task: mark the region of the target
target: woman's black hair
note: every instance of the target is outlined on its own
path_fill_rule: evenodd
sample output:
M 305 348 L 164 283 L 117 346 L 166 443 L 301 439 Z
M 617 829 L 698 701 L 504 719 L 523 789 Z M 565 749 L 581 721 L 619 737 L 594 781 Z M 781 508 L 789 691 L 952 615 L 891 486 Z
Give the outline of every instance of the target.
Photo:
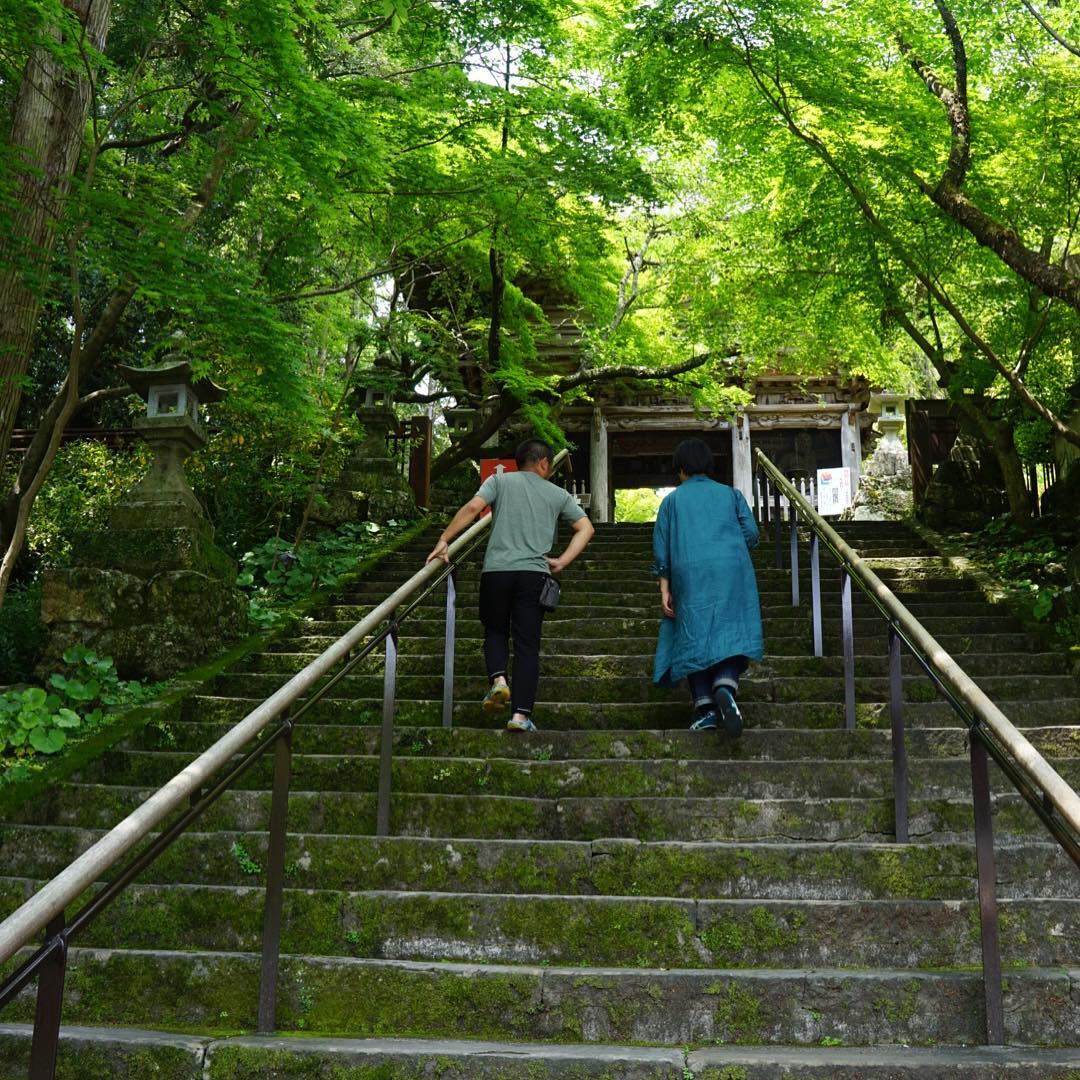
M 705 442 L 698 438 L 690 438 L 679 443 L 674 452 L 672 461 L 674 473 L 678 474 L 681 470 L 688 476 L 703 474 L 711 476 L 714 470 L 714 464 L 713 453 Z

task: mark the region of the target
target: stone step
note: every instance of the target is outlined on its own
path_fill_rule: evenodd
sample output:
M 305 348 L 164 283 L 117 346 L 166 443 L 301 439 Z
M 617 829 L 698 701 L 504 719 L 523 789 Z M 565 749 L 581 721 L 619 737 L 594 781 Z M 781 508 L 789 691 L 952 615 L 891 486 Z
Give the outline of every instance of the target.
M 1025 1047 L 750 1047 L 715 1047 L 695 1051 L 646 1047 L 440 1039 L 380 1039 L 180 1036 L 151 1031 L 66 1025 L 61 1031 L 58 1080 L 85 1080 L 90 1076 L 126 1080 L 166 1074 L 170 1080 L 283 1080 L 331 1076 L 352 1080 L 410 1080 L 437 1075 L 442 1080 L 683 1080 L 774 1080 L 781 1075 L 789 1080 L 1002 1080 L 1075 1080 L 1077 1059 L 1074 1051 Z M 0 1025 L 0 1065 L 11 1066 L 11 1075 L 25 1075 L 31 1029 L 25 1025 Z
M 647 672 L 635 676 L 565 677 L 542 672 L 536 708 L 538 716 L 548 703 L 586 701 L 601 704 L 627 702 L 687 702 L 688 693 L 684 686 L 671 689 L 655 686 Z M 790 679 L 749 676 L 740 680 L 739 705 L 765 701 L 800 702 L 844 701 L 844 679 L 840 675 L 806 676 Z M 980 676 L 975 682 L 1008 713 L 1013 702 L 1035 699 L 1072 699 L 1080 711 L 1080 678 L 1070 675 L 1017 675 Z M 218 677 L 214 688 L 220 695 L 267 698 L 283 685 L 290 673 L 270 674 L 236 672 Z M 441 698 L 444 684 L 440 675 L 401 675 L 396 680 L 396 695 L 401 702 Z M 383 694 L 383 676 L 376 673 L 347 675 L 335 686 L 338 695 L 356 698 L 372 698 Z M 886 677 L 855 678 L 856 701 L 881 703 L 890 699 L 890 682 Z M 455 683 L 455 700 L 480 702 L 489 687 L 486 678 L 471 674 L 458 677 Z M 924 702 L 936 699 L 938 692 L 926 676 L 903 676 L 904 701 Z
M 590 840 L 397 835 L 379 839 L 369 835 L 309 833 L 288 835 L 286 864 L 289 887 L 349 891 L 375 890 L 564 895 L 651 896 L 718 899 L 833 900 L 910 899 L 969 900 L 975 896 L 975 858 L 971 842 L 926 840 L 905 844 L 873 839 L 829 843 L 787 839 L 768 842 L 665 840 L 601 837 Z M 264 814 L 262 830 L 187 832 L 140 876 L 140 882 L 238 886 L 264 883 L 266 840 Z M 1000 899 L 1075 898 L 1076 866 L 1039 825 L 1040 834 L 1010 842 L 1000 836 L 995 856 Z M 49 878 L 98 839 L 118 815 L 111 807 L 98 829 L 34 825 L 5 825 L 3 840 L 4 868 L 8 876 L 39 879 Z M 958 815 L 966 808 L 946 808 Z
M 747 729 L 738 741 L 723 738 L 707 739 L 686 729 L 622 731 L 546 731 L 526 740 L 504 728 L 448 727 L 396 730 L 394 740 L 395 756 L 502 758 L 536 761 L 601 758 L 624 759 L 789 760 L 793 759 L 838 760 L 853 758 L 891 758 L 891 733 L 884 730 L 828 731 Z M 382 728 L 373 724 L 318 724 L 301 719 L 293 731 L 293 752 L 354 755 L 378 754 Z M 230 730 L 232 724 L 177 721 L 145 728 L 124 743 L 130 749 L 202 752 Z M 914 757 L 960 757 L 966 752 L 967 729 L 959 728 L 914 728 L 906 733 L 906 750 Z M 1080 726 L 1029 728 L 1025 734 L 1038 751 L 1048 757 L 1080 755 Z
M 632 614 L 618 608 L 617 614 L 607 614 L 608 609 L 589 608 L 591 618 L 568 613 L 569 609 L 561 607 L 544 620 L 544 638 L 546 642 L 557 641 L 562 637 L 590 639 L 607 643 L 610 638 L 636 637 L 655 641 L 660 619 L 659 610 Z M 1019 621 L 1008 615 L 994 615 L 965 620 L 962 625 L 964 635 L 957 635 L 957 622 L 953 619 L 929 616 L 920 620 L 925 629 L 934 637 L 949 635 L 970 638 L 985 634 L 1019 634 Z M 774 638 L 799 637 L 808 643 L 810 639 L 810 612 L 806 609 L 791 615 L 771 617 L 764 625 L 765 651 L 771 651 Z M 422 637 L 431 640 L 442 640 L 445 629 L 445 617 L 425 618 L 422 613 L 408 618 L 402 625 L 410 637 Z M 340 637 L 352 629 L 363 615 L 356 618 L 314 619 L 301 625 L 312 632 Z M 855 639 L 886 639 L 887 628 L 882 618 L 856 615 L 852 619 Z M 823 634 L 830 645 L 840 640 L 841 626 L 840 616 L 824 611 L 823 616 Z M 461 638 L 475 638 L 483 636 L 479 621 L 473 618 L 461 618 L 456 631 Z
M 655 648 L 645 644 L 637 654 L 616 655 L 589 653 L 568 648 L 565 642 L 554 642 L 551 649 L 543 650 L 542 673 L 561 677 L 607 675 L 631 676 L 650 671 Z M 1060 675 L 1070 660 L 1058 652 L 969 655 L 963 658 L 962 668 L 972 677 L 998 675 L 1005 671 L 1015 675 Z M 261 673 L 294 673 L 318 657 L 335 640 L 330 638 L 294 638 L 278 643 L 274 650 L 254 655 L 232 668 L 232 672 Z M 798 677 L 843 676 L 843 657 L 783 656 L 772 655 L 750 665 L 748 677 L 794 678 Z M 399 675 L 442 675 L 444 667 L 443 649 L 424 653 L 400 643 L 397 671 Z M 458 676 L 477 669 L 483 671 L 483 650 L 479 639 L 467 639 L 455 653 Z M 856 671 L 859 676 L 887 677 L 889 673 L 888 657 L 862 655 L 857 660 Z M 909 654 L 902 657 L 902 669 L 906 675 L 922 674 L 923 670 L 916 657 Z M 385 653 L 377 649 L 365 662 L 364 671 L 383 670 Z
M 800 969 L 789 970 L 588 968 L 456 964 L 284 955 L 278 972 L 278 1031 L 332 1031 L 356 1036 L 408 1035 L 591 1042 L 650 1043 L 677 1047 L 699 1042 L 813 1045 L 831 1034 L 848 1044 L 979 1043 L 984 1037 L 981 973 L 965 971 Z M 73 1023 L 98 1023 L 105 1017 L 118 1025 L 207 1030 L 221 1023 L 224 1014 L 232 1028 L 254 1028 L 260 964 L 258 954 L 81 949 L 69 951 L 64 1018 Z M 1034 968 L 1010 972 L 1005 993 L 1005 1035 L 1009 1041 L 1051 1047 L 1073 1039 L 1080 1025 L 1080 1005 L 1072 989 L 1078 970 Z M 12 1020 L 26 1020 L 33 1012 L 33 997 L 26 992 L 9 1007 Z
M 626 703 L 544 702 L 542 732 L 549 730 L 634 730 L 688 726 L 691 720 L 689 699 L 673 692 L 671 700 Z M 844 727 L 844 707 L 841 701 L 785 702 L 752 701 L 741 704 L 747 728 L 835 729 Z M 1004 712 L 1017 727 L 1029 728 L 1053 725 L 1075 726 L 1080 723 L 1080 705 L 1075 700 L 1033 699 L 1010 702 Z M 384 703 L 380 694 L 366 698 L 324 697 L 306 715 L 314 722 L 378 724 Z M 216 694 L 192 696 L 185 702 L 182 715 L 189 720 L 196 717 L 204 721 L 239 720 L 263 702 L 264 697 Z M 442 695 L 426 700 L 398 700 L 395 712 L 395 724 L 404 727 L 433 727 L 442 725 Z M 945 700 L 904 703 L 904 723 L 912 727 L 955 727 L 958 715 Z M 454 725 L 486 724 L 493 728 L 502 726 L 502 721 L 484 715 L 478 699 L 455 702 L 452 712 Z M 856 718 L 858 727 L 890 728 L 889 708 L 885 702 L 857 703 Z
M 647 968 L 975 967 L 982 962 L 977 901 L 780 901 L 481 894 L 422 892 L 348 892 L 287 888 L 284 892 L 281 947 L 284 953 L 318 956 L 346 956 L 397 960 Z M 135 885 L 107 909 L 79 939 L 83 947 L 257 952 L 261 949 L 265 890 L 257 886 Z M 1011 900 L 1001 902 L 1003 965 L 1066 967 L 1076 961 L 1072 943 L 1080 936 L 1080 900 Z M 7 903 L 31 892 L 39 884 L 27 879 L 0 879 L 0 897 Z
M 742 758 L 736 770 L 726 761 L 593 759 L 553 761 L 449 757 L 404 757 L 393 760 L 393 790 L 398 793 L 465 794 L 473 793 L 547 799 L 564 798 L 631 798 L 647 792 L 651 798 L 840 799 L 873 799 L 892 793 L 892 761 L 883 759 L 777 761 Z M 142 787 L 160 787 L 194 760 L 192 754 L 169 751 L 110 750 L 76 774 L 77 782 Z M 378 786 L 379 760 L 377 756 L 293 754 L 291 785 L 298 790 L 372 792 Z M 970 764 L 967 758 L 918 758 L 908 755 L 909 794 L 916 799 L 956 799 L 970 792 Z M 236 781 L 239 790 L 270 790 L 274 759 L 269 756 Z M 1054 768 L 1072 787 L 1080 783 L 1080 758 L 1058 758 Z M 994 792 L 1013 791 L 1011 782 L 996 769 L 990 776 Z
M 652 657 L 656 644 L 655 630 L 645 634 L 622 633 L 604 638 L 593 636 L 572 637 L 563 632 L 553 636 L 549 623 L 544 634 L 543 657 L 560 653 L 595 654 L 601 640 L 604 656 L 637 655 Z M 943 634 L 936 637 L 938 644 L 953 656 L 988 655 L 1029 651 L 1040 653 L 1045 646 L 1036 636 L 1025 633 L 990 633 L 974 635 Z M 303 632 L 295 636 L 284 637 L 270 647 L 270 651 L 292 651 L 293 643 L 312 641 L 312 651 L 321 652 L 336 642 L 352 625 L 301 620 L 299 624 Z M 788 636 L 769 634 L 766 656 L 799 656 L 809 658 L 812 650 L 810 623 L 808 618 L 797 634 Z M 443 634 L 420 636 L 412 633 L 413 623 L 409 621 L 403 625 L 399 641 L 402 658 L 409 654 L 427 654 L 442 648 Z M 457 626 L 458 647 L 462 656 L 481 656 L 482 634 L 478 626 L 465 621 Z M 855 636 L 855 657 L 886 655 L 887 635 L 883 629 L 880 634 Z M 823 637 L 826 658 L 842 660 L 839 627 Z M 330 627 L 341 627 L 331 633 Z

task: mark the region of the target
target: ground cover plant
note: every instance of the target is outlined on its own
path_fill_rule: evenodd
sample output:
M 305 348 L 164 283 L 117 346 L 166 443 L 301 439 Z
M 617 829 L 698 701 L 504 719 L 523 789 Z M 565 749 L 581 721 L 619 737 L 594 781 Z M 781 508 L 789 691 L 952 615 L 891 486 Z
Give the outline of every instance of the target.
M 279 537 L 273 537 L 242 555 L 237 584 L 249 594 L 249 617 L 256 626 L 271 626 L 281 619 L 290 606 L 319 590 L 334 587 L 361 562 L 375 554 L 411 523 L 391 519 L 382 526 L 372 521 L 348 523 L 335 530 L 322 533 L 299 545 L 291 544 Z
M 119 679 L 112 658 L 100 656 L 84 646 L 74 646 L 63 653 L 63 669 L 50 674 L 44 685 L 17 685 L 0 694 L 0 785 L 26 779 L 33 764 L 40 765 L 40 758 L 57 754 L 71 742 L 81 740 L 105 727 L 118 712 L 148 700 L 161 690 L 164 684 Z

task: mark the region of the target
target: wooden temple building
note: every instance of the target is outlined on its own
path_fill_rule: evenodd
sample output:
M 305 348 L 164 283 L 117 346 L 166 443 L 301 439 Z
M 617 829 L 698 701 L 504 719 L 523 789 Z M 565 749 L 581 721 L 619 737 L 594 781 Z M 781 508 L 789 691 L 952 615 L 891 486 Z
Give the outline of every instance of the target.
M 589 496 L 590 516 L 597 522 L 613 521 L 617 489 L 670 487 L 676 482 L 671 469 L 672 452 L 680 440 L 693 435 L 703 438 L 714 450 L 716 478 L 739 488 L 753 506 L 753 448 L 760 447 L 795 481 L 814 479 L 819 468 L 849 467 L 854 490 L 863 457 L 863 435 L 875 419 L 866 411 L 872 389 L 866 379 L 835 373 L 823 377 L 774 373 L 759 375 L 746 388 L 754 400 L 731 416 L 703 415 L 689 398 L 664 394 L 657 385 L 642 380 L 628 388 L 598 390 L 590 404 L 570 404 L 558 411 L 557 419 L 571 444 L 572 489 Z M 578 369 L 581 335 L 579 316 L 568 301 L 540 282 L 532 282 L 526 292 L 542 309 L 551 330 L 538 344 L 537 364 L 545 372 L 566 372 Z M 487 443 L 481 457 L 512 458 L 515 444 L 526 433 L 513 424 Z M 477 409 L 448 409 L 447 421 L 452 430 L 463 430 L 477 420 Z

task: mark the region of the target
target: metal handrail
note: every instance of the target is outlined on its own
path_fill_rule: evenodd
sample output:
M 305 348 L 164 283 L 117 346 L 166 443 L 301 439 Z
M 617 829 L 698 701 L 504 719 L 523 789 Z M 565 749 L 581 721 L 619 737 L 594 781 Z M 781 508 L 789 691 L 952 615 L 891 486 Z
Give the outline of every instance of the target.
M 848 570 L 912 651 L 948 693 L 954 706 L 963 706 L 977 723 L 985 726 L 1028 779 L 1080 836 L 1080 797 L 911 613 L 860 557 L 794 487 L 760 449 L 755 449 L 758 463 L 797 508 L 803 519 Z
M 281 886 L 292 736 L 294 722 L 383 642 L 395 651 L 399 624 L 444 580 L 449 587 L 448 622 L 453 616 L 453 575 L 458 565 L 472 554 L 493 517 L 485 514 L 449 545 L 450 563 L 429 562 L 317 657 L 43 887 L 0 923 L 0 965 L 7 961 L 45 928 L 46 941 L 3 986 L 7 1001 L 37 975 L 40 981 L 31 1063 L 31 1077 L 51 1077 L 55 1070 L 55 1043 L 58 1033 L 68 939 L 86 925 L 199 816 L 273 747 L 276 752 L 274 791 L 272 799 L 262 986 L 259 1030 L 272 1027 L 274 977 L 277 967 L 277 937 L 280 927 Z M 69 924 L 64 912 L 173 813 L 183 810 L 181 816 L 108 885 L 85 904 Z M 393 700 L 391 695 L 389 730 L 384 712 L 381 778 L 380 819 L 385 817 L 382 804 L 388 802 Z M 554 456 L 553 471 L 567 461 L 567 449 Z M 252 749 L 247 748 L 277 721 L 278 727 Z M 233 759 L 246 750 L 246 756 L 236 764 Z M 217 775 L 230 764 L 232 768 L 221 778 Z M 289 710 L 303 698 L 292 716 Z M 44 997 L 54 999 L 43 1008 Z
M 798 519 L 800 513 L 810 530 L 814 655 L 822 656 L 819 545 L 823 542 L 840 561 L 846 728 L 855 728 L 854 656 L 851 581 L 855 580 L 886 620 L 889 628 L 888 658 L 890 690 L 895 832 L 897 841 L 907 842 L 907 765 L 903 713 L 901 643 L 905 644 L 968 727 L 986 1017 L 987 1043 L 997 1046 L 1004 1043 L 1004 1014 L 988 757 L 992 756 L 1064 850 L 1080 867 L 1080 798 L 867 565 L 808 502 L 759 448 L 754 453 L 767 481 L 774 485 L 774 518 L 777 567 L 782 566 L 780 497 L 783 491 L 790 508 L 790 551 L 793 606 L 799 606 Z

